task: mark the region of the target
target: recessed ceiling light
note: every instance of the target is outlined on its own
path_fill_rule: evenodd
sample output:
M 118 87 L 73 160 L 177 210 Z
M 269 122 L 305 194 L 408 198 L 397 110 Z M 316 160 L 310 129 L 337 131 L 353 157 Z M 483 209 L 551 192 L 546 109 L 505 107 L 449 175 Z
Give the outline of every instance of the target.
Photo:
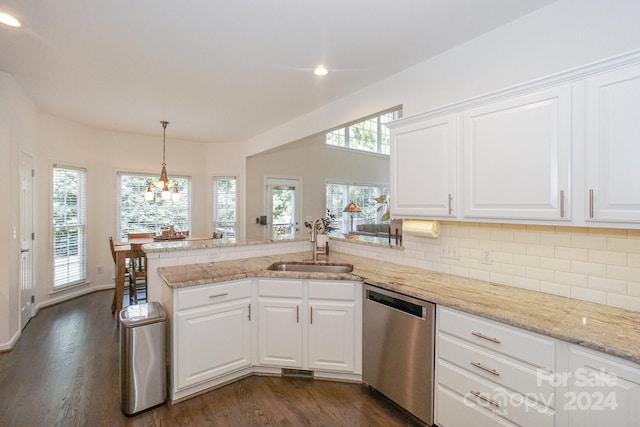
M 13 27 L 19 27 L 22 25 L 21 24 L 17 19 L 10 15 L 2 12 L 0 12 L 0 23 Z
M 313 71 L 316 76 L 325 76 L 329 73 L 328 72 L 327 68 L 322 65 L 318 65 Z

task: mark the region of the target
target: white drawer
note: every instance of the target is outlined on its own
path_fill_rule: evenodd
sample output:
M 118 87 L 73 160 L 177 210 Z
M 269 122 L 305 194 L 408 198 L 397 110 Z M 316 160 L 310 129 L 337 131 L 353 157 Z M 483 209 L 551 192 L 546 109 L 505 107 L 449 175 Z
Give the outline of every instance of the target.
M 438 385 L 436 389 L 435 406 L 435 423 L 440 427 L 517 427 L 516 425 L 491 412 L 484 409 L 479 406 L 473 406 L 466 404 L 462 397 L 445 388 Z
M 436 348 L 439 357 L 478 376 L 527 396 L 537 396 L 543 402 L 548 402 L 550 397 L 554 395 L 555 388 L 552 383 L 552 378 L 549 372 L 534 368 L 487 351 L 471 344 L 439 333 Z
M 310 280 L 308 284 L 308 295 L 310 299 L 341 300 L 354 301 L 356 297 L 356 285 L 354 282 L 342 281 L 330 281 Z
M 517 424 L 525 426 L 550 427 L 554 426 L 554 411 L 530 400 L 526 399 L 521 395 L 513 393 L 506 388 L 481 378 L 443 360 L 438 360 L 438 383 L 459 394 L 467 406 L 478 406 Z M 554 396 L 545 397 L 547 404 L 549 399 Z
M 288 279 L 260 279 L 258 287 L 258 295 L 266 297 L 278 297 L 299 298 L 303 298 L 303 284 L 302 280 Z
M 555 369 L 555 342 L 551 339 L 516 328 L 507 326 L 482 318 L 439 306 L 438 317 L 439 330 L 488 349 L 531 364 L 534 366 L 551 370 Z
M 251 297 L 252 293 L 251 289 L 252 279 L 245 279 L 232 282 L 227 282 L 219 284 L 210 284 L 180 289 L 177 292 L 177 310 L 182 310 L 200 306 L 219 303 L 238 299 Z

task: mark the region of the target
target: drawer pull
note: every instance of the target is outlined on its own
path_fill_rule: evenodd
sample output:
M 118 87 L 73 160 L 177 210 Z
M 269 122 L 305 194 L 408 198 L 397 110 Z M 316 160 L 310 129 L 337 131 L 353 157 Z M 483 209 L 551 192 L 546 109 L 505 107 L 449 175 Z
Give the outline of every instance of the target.
M 471 394 L 477 398 L 482 400 L 486 402 L 495 407 L 500 408 L 500 404 L 497 402 L 482 395 L 480 392 L 476 391 L 470 391 Z
M 471 366 L 472 364 L 473 366 L 483 370 L 496 376 L 500 376 L 500 373 L 494 369 L 487 367 L 478 362 L 471 362 Z
M 472 332 L 472 335 L 489 341 L 493 342 L 497 344 L 500 344 L 501 342 L 498 338 L 486 336 L 480 332 Z
M 226 296 L 229 294 L 225 292 L 226 293 L 214 294 L 210 295 L 209 298 L 212 299 Z

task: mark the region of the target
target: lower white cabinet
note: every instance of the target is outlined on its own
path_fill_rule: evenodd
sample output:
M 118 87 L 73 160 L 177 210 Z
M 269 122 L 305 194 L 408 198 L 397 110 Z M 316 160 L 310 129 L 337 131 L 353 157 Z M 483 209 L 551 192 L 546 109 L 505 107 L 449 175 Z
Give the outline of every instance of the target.
M 259 321 L 258 332 L 258 357 L 260 365 L 315 370 L 357 373 L 360 365 L 357 349 L 360 349 L 361 328 L 357 311 L 361 287 L 359 282 L 285 279 L 259 279 L 258 288 Z
M 173 336 L 174 348 L 174 375 L 175 389 L 180 390 L 252 365 L 251 301 L 251 280 L 245 280 L 200 286 L 176 291 L 176 310 L 174 316 L 174 332 Z
M 439 427 L 454 427 L 474 425 L 487 426 L 555 426 L 555 387 L 551 380 L 555 367 L 556 350 L 554 340 L 461 312 L 438 306 L 437 316 L 436 352 L 435 421 Z
M 303 300 L 303 280 L 296 280 L 260 279 L 258 285 L 258 305 L 259 309 L 258 344 L 259 363 L 263 365 L 296 368 L 302 368 L 302 350 L 303 326 L 301 315 Z
M 171 401 L 176 401 L 255 372 L 278 373 L 280 368 L 313 370 L 317 377 L 359 380 L 361 373 L 361 298 L 362 286 L 360 282 L 323 280 L 259 278 L 238 280 L 174 289 L 163 289 L 162 302 L 167 310 L 170 321 L 171 360 L 170 365 Z
M 564 383 L 567 387 L 562 396 L 561 406 L 568 416 L 568 426 L 591 427 L 607 426 L 626 427 L 640 427 L 640 366 L 633 363 L 600 353 L 584 349 L 577 346 L 569 346 L 569 369 L 566 375 L 560 377 L 558 383 Z

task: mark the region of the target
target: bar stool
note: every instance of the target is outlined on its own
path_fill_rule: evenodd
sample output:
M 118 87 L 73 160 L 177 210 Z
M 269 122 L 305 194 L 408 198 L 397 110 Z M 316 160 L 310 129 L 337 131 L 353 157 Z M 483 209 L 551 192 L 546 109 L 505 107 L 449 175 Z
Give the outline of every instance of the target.
M 109 236 L 109 241 L 112 257 L 115 265 L 117 263 L 115 249 L 112 236 Z M 116 313 L 115 312 L 116 306 L 116 296 L 117 292 L 114 288 L 114 295 L 113 297 L 111 309 L 112 309 L 112 314 Z M 128 257 L 125 261 L 125 283 L 127 282 L 126 281 L 129 276 L 128 268 L 129 264 L 129 260 Z

